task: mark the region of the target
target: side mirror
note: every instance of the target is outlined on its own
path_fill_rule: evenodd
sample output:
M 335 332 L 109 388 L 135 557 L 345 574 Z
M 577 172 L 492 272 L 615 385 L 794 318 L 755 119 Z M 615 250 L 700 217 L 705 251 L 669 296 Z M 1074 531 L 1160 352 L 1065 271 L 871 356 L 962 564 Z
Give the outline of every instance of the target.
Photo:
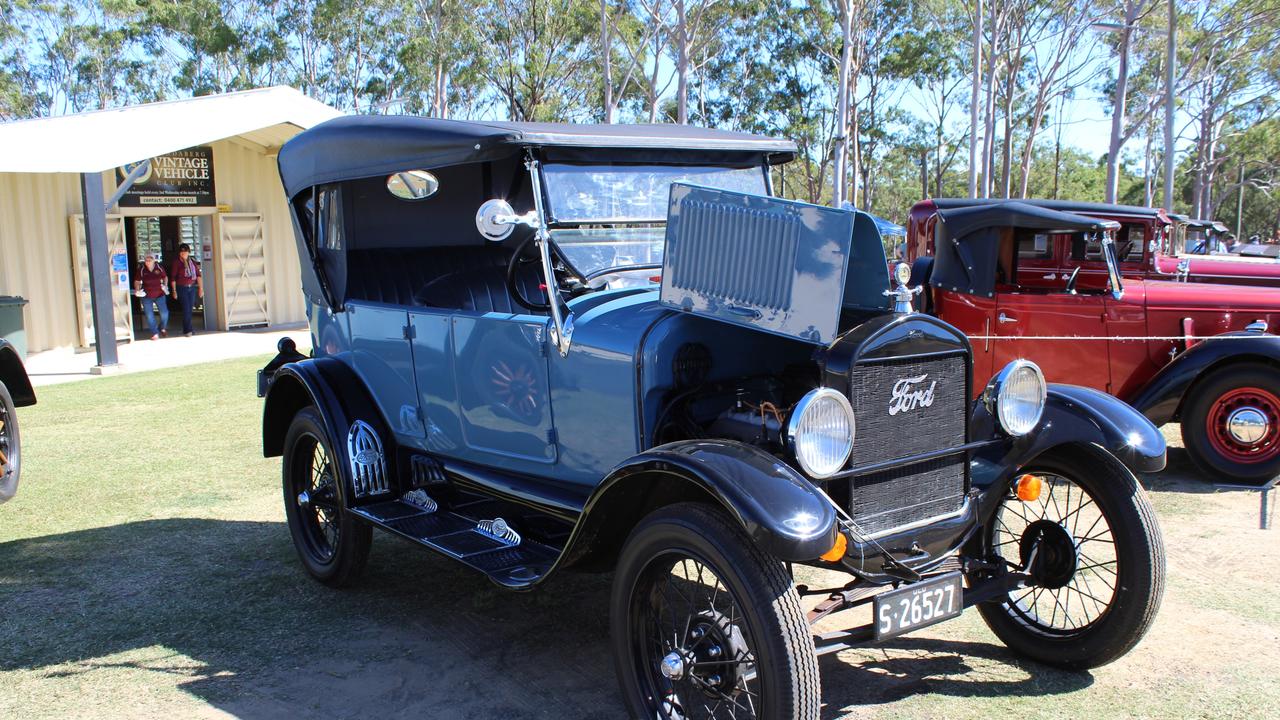
M 514 210 L 510 203 L 504 199 L 495 198 L 487 201 L 481 205 L 476 214 L 476 226 L 479 233 L 490 241 L 501 242 L 511 235 L 516 225 L 523 225 L 536 229 L 540 227 L 536 211 L 532 211 L 523 215 L 516 215 Z

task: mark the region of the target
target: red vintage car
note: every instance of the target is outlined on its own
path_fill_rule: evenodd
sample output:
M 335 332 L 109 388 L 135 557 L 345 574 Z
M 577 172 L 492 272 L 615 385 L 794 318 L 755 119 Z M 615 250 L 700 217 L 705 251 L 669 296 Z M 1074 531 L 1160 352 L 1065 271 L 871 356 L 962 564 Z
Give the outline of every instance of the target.
M 925 286 L 924 308 L 964 331 L 973 343 L 975 378 L 1018 357 L 1036 361 L 1050 381 L 1078 384 L 1106 391 L 1130 403 L 1155 423 L 1181 422 L 1183 439 L 1190 456 L 1207 475 L 1223 482 L 1261 484 L 1280 474 L 1280 338 L 1265 331 L 1280 326 L 1280 290 L 1267 287 L 1185 282 L 1154 276 L 1143 262 L 1147 236 L 1133 237 L 1137 221 L 1127 227 L 1114 220 L 1065 212 L 1016 201 L 973 203 L 946 201 L 918 203 L 909 221 L 907 254 L 914 286 Z
M 1187 250 L 1187 234 L 1200 223 L 1179 215 L 1171 216 L 1160 209 L 1143 207 L 1059 200 L 1029 199 L 1016 202 L 1117 222 L 1120 226 L 1116 233 L 1117 248 L 1121 250 L 1120 260 L 1124 274 L 1140 274 L 1149 279 L 1184 279 L 1190 282 L 1215 283 L 1280 287 L 1280 261 L 1273 257 L 1247 257 L 1239 255 L 1215 255 L 1195 254 Z M 999 199 L 983 200 L 940 198 L 917 203 L 912 210 L 909 225 L 909 245 L 923 237 L 928 242 L 936 212 L 940 209 L 954 209 L 983 204 L 1001 204 L 1009 201 Z

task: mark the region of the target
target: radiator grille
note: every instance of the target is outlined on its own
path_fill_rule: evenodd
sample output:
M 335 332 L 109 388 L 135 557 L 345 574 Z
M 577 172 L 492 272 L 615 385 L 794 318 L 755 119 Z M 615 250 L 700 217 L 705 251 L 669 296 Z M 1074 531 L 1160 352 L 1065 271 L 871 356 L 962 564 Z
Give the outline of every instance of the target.
M 854 366 L 850 377 L 851 399 L 855 414 L 856 432 L 853 459 L 854 465 L 866 465 L 962 445 L 966 442 L 967 390 L 967 364 L 965 355 L 961 353 L 939 357 L 898 359 Z
M 957 512 L 963 504 L 967 458 L 964 453 L 943 458 L 899 467 L 882 472 L 853 478 L 850 513 L 864 533 L 872 535 L 913 523 Z

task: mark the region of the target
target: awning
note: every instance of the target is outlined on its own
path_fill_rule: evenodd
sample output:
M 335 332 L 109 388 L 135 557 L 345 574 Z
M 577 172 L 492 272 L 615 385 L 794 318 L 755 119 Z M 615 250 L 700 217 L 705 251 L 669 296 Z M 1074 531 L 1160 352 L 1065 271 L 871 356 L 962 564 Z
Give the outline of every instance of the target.
M 254 90 L 155 103 L 62 116 L 0 123 L 0 172 L 31 173 L 70 173 L 101 172 L 164 154 L 236 136 L 261 137 L 264 148 L 280 144 L 299 129 L 305 129 L 340 115 L 339 111 L 292 88 L 280 86 Z M 262 132 L 282 124 L 298 128 L 286 133 Z

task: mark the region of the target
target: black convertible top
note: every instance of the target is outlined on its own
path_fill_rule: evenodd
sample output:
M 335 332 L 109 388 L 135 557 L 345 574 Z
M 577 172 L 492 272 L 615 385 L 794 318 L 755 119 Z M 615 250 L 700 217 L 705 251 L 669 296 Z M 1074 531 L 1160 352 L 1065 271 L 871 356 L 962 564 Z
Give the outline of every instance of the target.
M 932 201 L 939 210 L 1014 202 L 1065 212 L 1110 214 L 1144 216 L 1144 217 L 1157 216 L 1161 209 L 1149 207 L 1079 201 L 1032 198 L 1013 201 L 1001 198 L 980 199 L 960 198 L 937 198 Z
M 317 184 L 376 176 L 409 169 L 425 169 L 511 157 L 524 148 L 540 148 L 550 160 L 695 163 L 748 165 L 786 163 L 796 155 L 795 143 L 761 136 L 682 125 L 658 124 L 647 125 L 475 122 L 405 116 L 346 116 L 327 121 L 294 137 L 280 150 L 278 163 L 288 197 Z
M 974 203 L 938 210 L 939 222 L 936 229 L 935 258 L 931 281 L 938 286 L 957 291 L 988 296 L 994 293 L 1001 232 L 1005 228 L 1036 230 L 1050 234 L 1093 232 L 1118 229 L 1119 223 L 1056 210 L 1020 201 L 1001 200 Z

